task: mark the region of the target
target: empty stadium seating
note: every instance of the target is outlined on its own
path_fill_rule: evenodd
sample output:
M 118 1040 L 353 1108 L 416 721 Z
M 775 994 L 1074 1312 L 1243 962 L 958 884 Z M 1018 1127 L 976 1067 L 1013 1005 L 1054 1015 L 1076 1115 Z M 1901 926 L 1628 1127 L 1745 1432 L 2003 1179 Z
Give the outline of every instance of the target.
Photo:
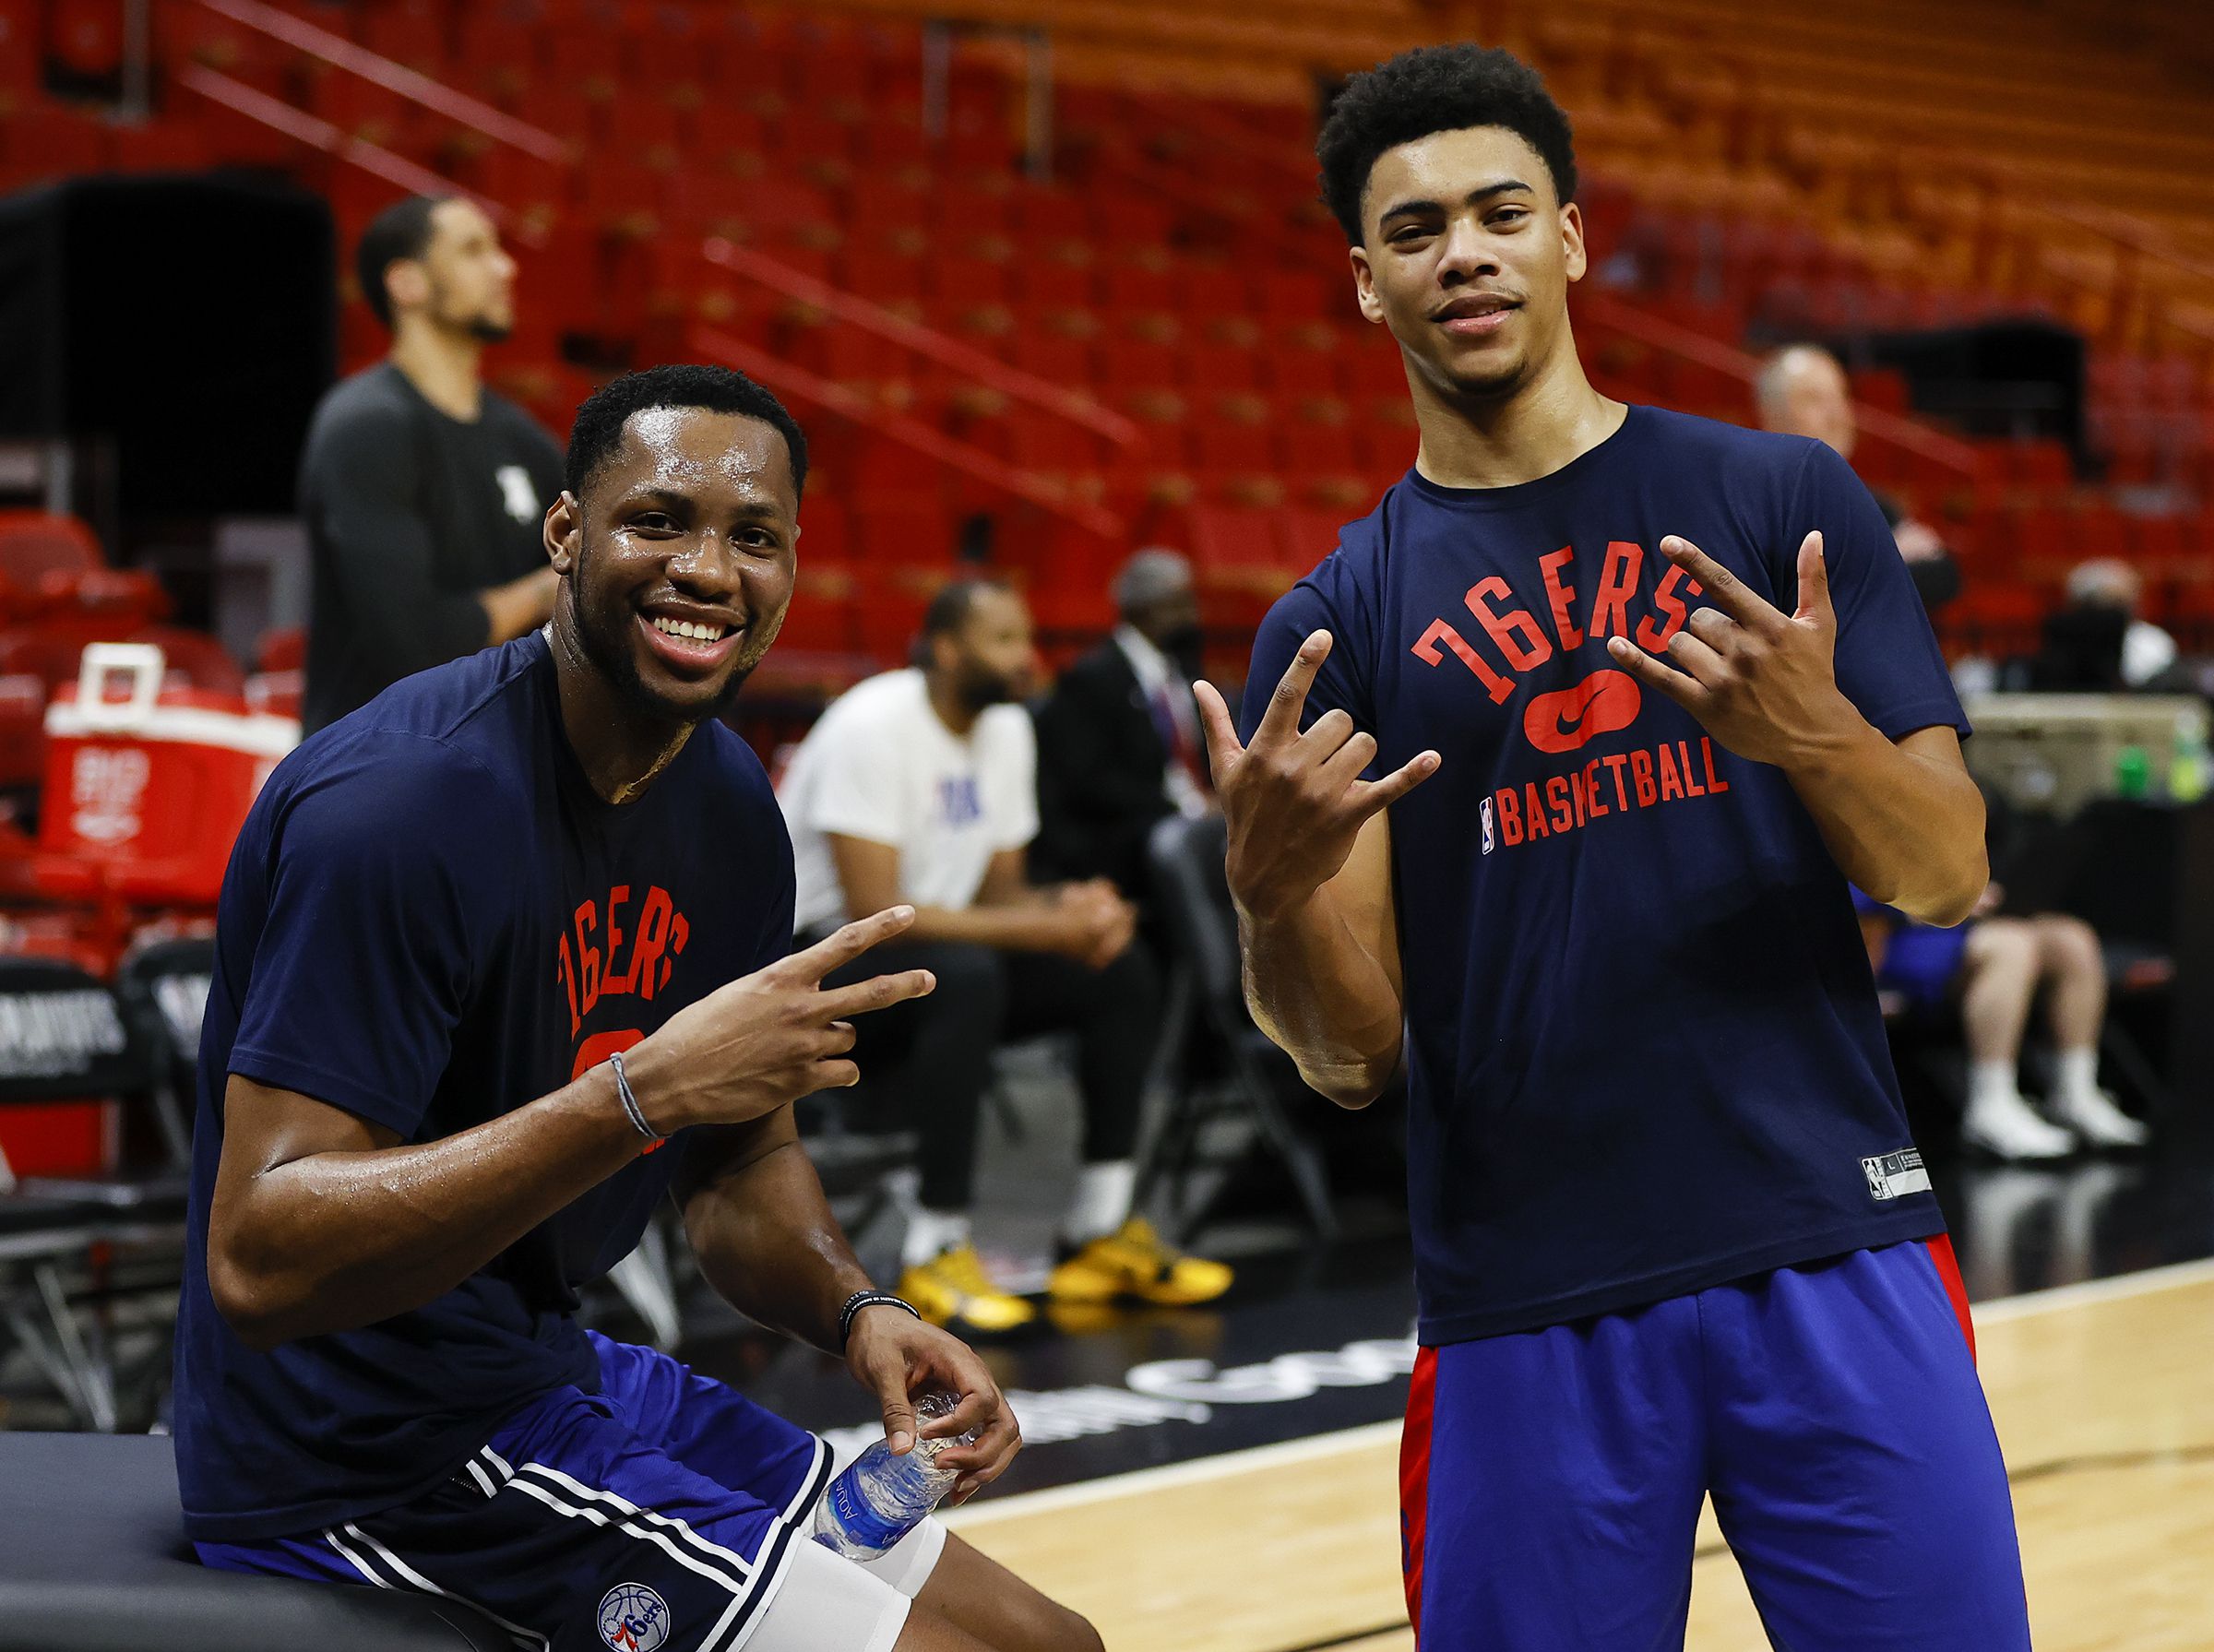
M 2101 549 L 2139 561 L 2163 616 L 2194 626 L 2203 590 L 2214 302 L 2186 245 L 2212 140 L 2171 119 L 2182 103 L 2125 51 L 2099 51 L 1986 0 L 1947 9 L 1863 0 L 1791 18 L 1745 0 L 1613 0 L 1565 16 L 1524 0 L 1446 7 L 1289 0 L 1262 19 L 1232 0 L 914 0 L 796 9 L 561 0 L 462 6 L 452 0 L 165 0 L 157 9 L 159 118 L 129 130 L 21 87 L 0 129 L 0 183 L 88 167 L 232 161 L 281 165 L 322 187 L 349 239 L 416 166 L 497 202 L 524 265 L 521 329 L 498 354 L 495 377 L 558 430 L 596 377 L 623 363 L 702 351 L 702 327 L 782 373 L 818 436 L 804 546 L 812 576 L 787 646 L 883 657 L 960 553 L 970 517 L 997 518 L 992 553 L 1061 624 L 1102 619 L 1083 582 L 1131 539 L 1169 538 L 1195 548 L 1226 631 L 1307 565 L 1413 453 L 1399 366 L 1387 342 L 1351 317 L 1341 239 L 1313 200 L 1312 77 L 1448 31 L 1502 42 L 1534 58 L 1577 117 L 1596 270 L 1577 326 L 1594 376 L 1613 393 L 1744 420 L 1749 339 L 2047 314 L 2091 339 L 2089 469 L 2053 442 L 1990 443 L 1965 462 L 1908 424 L 1873 431 L 1859 457 L 1865 473 L 1944 527 L 1982 589 L 2004 584 L 2041 605 L 2066 558 Z M 1053 30 L 1053 181 L 1026 173 L 1021 42 L 987 32 L 958 44 L 934 125 L 924 106 L 924 19 Z M 74 76 L 96 76 L 115 50 L 85 5 L 6 0 Z M 2020 170 L 2065 133 L 2074 167 L 2117 177 L 2128 214 L 2071 207 Z M 1875 371 L 1855 387 L 1878 413 L 1910 414 L 1903 378 Z M 348 306 L 347 365 L 382 348 L 374 321 Z M 901 418 L 942 434 L 954 446 L 923 452 L 899 435 Z M 1080 391 L 1099 416 L 1071 416 L 1041 388 Z M 710 235 L 738 249 L 735 264 L 701 256 Z

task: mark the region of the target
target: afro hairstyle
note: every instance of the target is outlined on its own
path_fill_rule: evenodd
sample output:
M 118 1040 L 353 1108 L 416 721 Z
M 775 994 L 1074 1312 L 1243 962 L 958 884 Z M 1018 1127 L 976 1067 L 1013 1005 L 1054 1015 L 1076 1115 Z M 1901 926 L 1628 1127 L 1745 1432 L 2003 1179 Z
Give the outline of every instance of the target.
M 1349 79 L 1329 110 L 1316 143 L 1322 197 L 1353 245 L 1363 242 L 1362 196 L 1375 160 L 1393 148 L 1444 131 L 1486 126 L 1503 127 L 1526 140 L 1546 164 L 1562 204 L 1575 198 L 1577 176 L 1570 123 L 1534 69 L 1505 50 L 1463 43 L 1413 48 Z

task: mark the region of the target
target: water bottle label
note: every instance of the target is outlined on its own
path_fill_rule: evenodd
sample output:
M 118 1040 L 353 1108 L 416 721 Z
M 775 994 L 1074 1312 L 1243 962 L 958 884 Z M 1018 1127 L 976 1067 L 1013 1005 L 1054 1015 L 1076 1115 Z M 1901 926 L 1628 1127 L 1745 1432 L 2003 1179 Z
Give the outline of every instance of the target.
M 887 1518 L 859 1494 L 854 1477 L 850 1473 L 838 1477 L 826 1494 L 833 1515 L 847 1539 L 857 1547 L 879 1551 L 888 1550 L 920 1521 L 920 1514 L 906 1519 Z

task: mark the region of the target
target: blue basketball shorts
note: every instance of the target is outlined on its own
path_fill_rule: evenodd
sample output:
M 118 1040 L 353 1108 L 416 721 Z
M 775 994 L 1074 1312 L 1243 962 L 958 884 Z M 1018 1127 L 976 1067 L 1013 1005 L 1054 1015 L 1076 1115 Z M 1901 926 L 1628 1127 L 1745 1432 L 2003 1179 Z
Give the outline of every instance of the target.
M 2028 1652 L 2031 1645 L 2007 1479 L 1975 1366 L 1965 1298 L 1948 1243 L 1941 1239 L 1863 1251 L 1573 1324 L 1419 1350 L 1401 1453 L 1402 1559 L 1420 1652 L 1680 1652 L 1685 1633 L 1698 1515 L 1708 1494 L 1775 1647 L 1794 1652 Z
M 524 1652 L 735 1652 L 768 1618 L 787 1624 L 763 1640 L 788 1641 L 796 1612 L 805 1646 L 887 1645 L 938 1554 L 934 1547 L 901 1575 L 894 1560 L 926 1535 L 945 1541 L 934 1520 L 863 1573 L 806 1537 L 813 1508 L 833 1474 L 825 1442 L 662 1354 L 593 1335 L 602 1372 L 600 1394 L 558 1388 L 512 1416 L 451 1480 L 409 1503 L 324 1531 L 258 1541 L 196 1545 L 209 1566 L 448 1596 L 470 1603 L 496 1620 Z M 803 1573 L 847 1600 L 778 1603 L 782 1585 Z M 806 1632 L 806 1622 L 845 1622 L 857 1610 L 856 1639 Z
M 1899 929 L 1891 937 L 1876 977 L 1879 986 L 1898 991 L 1926 1014 L 1942 1008 L 1949 1000 L 1964 969 L 1966 949 L 1974 926 L 1971 921 L 1949 929 L 1912 924 Z

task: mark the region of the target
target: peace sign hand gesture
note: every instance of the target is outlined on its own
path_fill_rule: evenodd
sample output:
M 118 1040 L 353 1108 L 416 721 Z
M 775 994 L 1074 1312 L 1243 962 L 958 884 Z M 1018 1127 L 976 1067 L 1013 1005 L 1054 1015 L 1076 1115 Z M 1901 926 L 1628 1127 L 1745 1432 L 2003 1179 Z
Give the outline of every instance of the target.
M 1789 617 L 1689 541 L 1674 536 L 1661 540 L 1660 553 L 1694 577 L 1716 607 L 1699 609 L 1666 646 L 1673 669 L 1624 636 L 1608 639 L 1610 658 L 1644 684 L 1684 705 L 1727 749 L 1747 759 L 1790 767 L 1837 745 L 1864 725 L 1859 714 L 1837 685 L 1834 669 L 1836 627 L 1820 532 L 1808 532 L 1797 553 L 1799 604 Z
M 1209 683 L 1194 683 L 1228 835 L 1228 877 L 1234 899 L 1255 918 L 1268 918 L 1302 904 L 1343 867 L 1363 826 L 1437 770 L 1441 759 L 1434 751 L 1422 752 L 1395 772 L 1373 783 L 1360 778 L 1376 755 L 1377 742 L 1340 709 L 1328 711 L 1303 734 L 1299 726 L 1308 693 L 1333 644 L 1329 632 L 1318 630 L 1306 637 L 1279 684 L 1248 747 L 1241 743 L 1225 701 Z

